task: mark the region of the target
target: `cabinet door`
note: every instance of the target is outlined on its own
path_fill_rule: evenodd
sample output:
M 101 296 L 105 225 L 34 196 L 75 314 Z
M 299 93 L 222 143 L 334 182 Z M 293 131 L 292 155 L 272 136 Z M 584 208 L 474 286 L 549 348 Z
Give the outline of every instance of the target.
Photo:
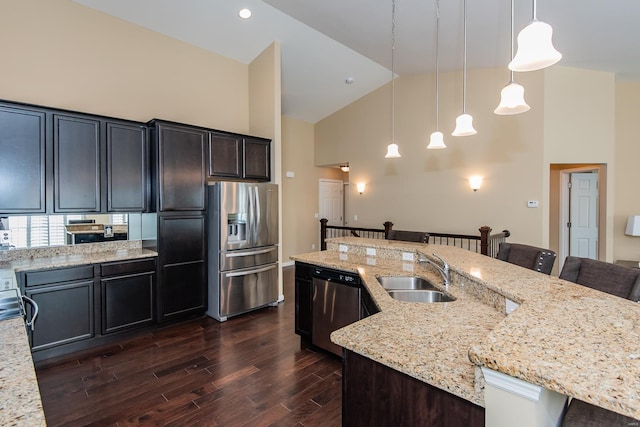
M 39 312 L 35 324 L 35 330 L 30 333 L 32 351 L 42 350 L 87 339 L 94 337 L 94 280 L 87 280 L 49 286 L 40 286 L 26 289 L 26 295 L 34 300 L 38 304 Z
M 45 200 L 45 113 L 41 111 L 0 105 L 0 213 L 42 213 L 46 211 Z
M 158 304 L 159 319 L 164 320 L 201 311 L 204 311 L 206 298 L 206 248 L 205 217 L 201 215 L 173 215 L 159 217 L 159 256 L 160 270 Z
M 102 314 L 102 333 L 106 334 L 151 324 L 153 323 L 154 290 L 155 271 L 144 273 L 122 276 L 117 276 L 101 280 Z
M 78 116 L 59 115 L 55 113 L 54 118 L 54 212 L 100 212 L 100 199 L 100 121 Z
M 246 179 L 251 179 L 265 181 L 270 181 L 270 140 L 259 138 L 249 137 L 245 137 L 244 142 L 243 177 Z
M 142 212 L 148 210 L 149 175 L 148 154 L 149 156 L 147 131 L 145 126 L 133 124 L 114 122 L 106 122 L 107 176 L 107 212 Z
M 159 211 L 196 211 L 205 209 L 205 191 L 206 179 L 205 156 L 207 132 L 183 126 L 160 124 L 158 128 L 158 177 Z
M 305 340 L 310 342 L 312 337 L 312 284 L 311 280 L 306 280 L 296 277 L 295 280 L 295 333 L 301 336 Z
M 214 132 L 209 132 L 209 177 L 231 178 L 242 179 L 242 154 L 243 138 L 239 136 Z

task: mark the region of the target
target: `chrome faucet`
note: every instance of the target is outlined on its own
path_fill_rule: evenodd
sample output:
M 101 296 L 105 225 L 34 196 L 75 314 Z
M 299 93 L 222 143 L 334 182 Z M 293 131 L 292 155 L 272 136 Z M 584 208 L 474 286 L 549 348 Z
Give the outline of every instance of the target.
M 430 259 L 424 254 L 420 252 L 417 252 L 418 256 L 417 263 L 427 263 L 431 265 L 436 268 L 441 275 L 444 281 L 445 288 L 448 289 L 450 282 L 450 269 L 448 263 L 440 257 L 434 253 L 432 255 L 436 258 L 442 263 L 442 268 L 436 263 Z

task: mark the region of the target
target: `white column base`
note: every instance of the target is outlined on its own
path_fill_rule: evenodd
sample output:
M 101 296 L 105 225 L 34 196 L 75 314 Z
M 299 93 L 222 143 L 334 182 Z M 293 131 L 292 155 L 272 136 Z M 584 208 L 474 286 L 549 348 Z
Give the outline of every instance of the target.
M 485 425 L 493 427 L 541 427 L 560 426 L 566 406 L 567 396 L 498 372 L 482 367 L 482 371 L 486 382 L 485 393 Z

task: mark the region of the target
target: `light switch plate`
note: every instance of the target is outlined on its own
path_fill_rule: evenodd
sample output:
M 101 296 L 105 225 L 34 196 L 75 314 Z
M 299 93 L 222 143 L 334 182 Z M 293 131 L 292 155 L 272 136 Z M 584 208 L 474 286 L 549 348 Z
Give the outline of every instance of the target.
M 369 256 L 376 256 L 376 249 L 374 248 L 366 248 L 366 255 Z
M 538 201 L 528 201 L 527 203 L 527 207 L 530 208 L 538 208 Z

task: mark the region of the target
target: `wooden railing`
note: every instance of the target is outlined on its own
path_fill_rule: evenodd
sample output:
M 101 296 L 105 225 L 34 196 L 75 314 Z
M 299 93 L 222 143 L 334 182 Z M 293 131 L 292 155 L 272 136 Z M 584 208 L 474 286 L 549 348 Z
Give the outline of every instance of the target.
M 499 248 L 499 244 L 505 241 L 511 235 L 507 229 L 495 234 L 490 234 L 492 230 L 489 226 L 483 226 L 479 228 L 480 235 L 471 235 L 431 232 L 429 232 L 429 243 L 434 244 L 455 246 L 495 258 Z M 323 218 L 320 222 L 321 250 L 326 250 L 326 239 L 330 238 L 350 236 L 379 239 L 386 239 L 390 230 L 392 230 L 393 223 L 389 221 L 384 222 L 382 229 L 336 226 L 331 226 L 327 224 L 328 220 Z

